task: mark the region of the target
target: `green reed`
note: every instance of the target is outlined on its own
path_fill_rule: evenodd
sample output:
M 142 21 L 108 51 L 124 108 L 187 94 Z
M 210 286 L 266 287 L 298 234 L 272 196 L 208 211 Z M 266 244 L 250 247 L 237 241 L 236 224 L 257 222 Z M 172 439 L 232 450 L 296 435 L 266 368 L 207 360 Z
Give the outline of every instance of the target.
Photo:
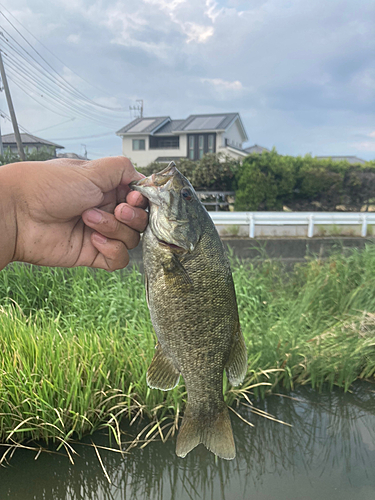
M 133 419 L 146 415 L 159 424 L 167 417 L 177 415 L 187 399 L 183 383 L 172 391 L 166 392 L 148 389 L 145 379 L 147 368 L 153 356 L 155 339 L 145 299 L 142 275 L 136 268 L 110 274 L 103 271 L 50 269 L 15 264 L 0 272 L 0 442 L 12 444 L 31 439 L 53 440 L 66 447 L 69 439 L 78 438 L 103 426 L 110 428 L 115 440 L 119 440 L 119 422 L 122 417 Z M 249 359 L 248 375 L 242 387 L 233 389 L 225 384 L 228 404 L 251 393 L 261 397 L 269 390 L 280 386 L 290 390 L 297 384 L 309 384 L 316 388 L 335 384 L 347 389 L 355 379 L 375 379 L 375 246 L 369 245 L 363 250 L 344 254 L 339 252 L 326 261 L 312 260 L 287 271 L 282 264 L 273 261 L 232 263 L 242 327 L 248 347 Z

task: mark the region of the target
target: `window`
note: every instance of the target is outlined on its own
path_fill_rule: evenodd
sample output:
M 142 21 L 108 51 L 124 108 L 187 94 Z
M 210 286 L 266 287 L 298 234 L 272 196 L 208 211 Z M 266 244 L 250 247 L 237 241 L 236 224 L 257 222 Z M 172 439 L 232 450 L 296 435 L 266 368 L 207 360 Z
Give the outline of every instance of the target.
M 195 137 L 191 135 L 190 137 L 189 135 L 189 159 L 194 160 L 195 158 Z
M 209 136 L 208 134 L 208 147 L 207 152 L 210 153 L 214 153 L 214 135 L 210 134 Z
M 151 149 L 178 149 L 179 147 L 179 136 L 150 136 L 149 142 L 150 148 Z
M 216 139 L 215 134 L 208 134 L 188 134 L 188 142 L 187 155 L 189 159 L 194 160 L 200 160 L 205 154 L 210 153 L 215 153 L 216 143 Z
M 198 157 L 199 159 L 203 158 L 204 150 L 204 137 L 203 135 L 199 135 L 199 144 Z
M 135 150 L 145 150 L 145 140 L 143 139 L 133 139 L 132 144 L 132 149 Z

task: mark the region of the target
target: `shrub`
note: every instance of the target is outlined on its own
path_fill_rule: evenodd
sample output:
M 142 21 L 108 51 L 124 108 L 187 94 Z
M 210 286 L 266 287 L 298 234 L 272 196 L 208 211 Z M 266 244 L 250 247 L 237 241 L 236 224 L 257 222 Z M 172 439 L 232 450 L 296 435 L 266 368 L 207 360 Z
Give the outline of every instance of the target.
M 235 206 L 236 210 L 281 210 L 285 201 L 291 199 L 296 182 L 296 166 L 294 157 L 284 156 L 279 156 L 274 148 L 271 152 L 265 152 L 262 154 L 252 154 L 247 157 L 237 171 L 237 178 L 238 188 L 236 192 L 236 197 Z
M 236 174 L 237 189 L 235 206 L 235 210 L 281 210 L 285 204 L 292 210 L 312 210 L 331 211 L 336 210 L 338 206 L 347 211 L 360 211 L 364 205 L 368 210 L 369 205 L 375 202 L 375 162 L 368 162 L 364 165 L 352 165 L 345 161 L 336 162 L 330 159 L 326 160 L 314 158 L 309 155 L 302 157 L 281 156 L 275 150 L 261 154 L 252 154 L 243 161 Z
M 193 161 L 186 158 L 183 158 L 175 162 L 179 171 L 189 179 L 195 189 L 199 190 L 234 191 L 236 169 L 239 167 L 239 162 L 229 156 L 224 155 L 220 154 L 208 154 L 198 161 Z M 165 165 L 158 162 L 152 162 L 146 167 L 137 169 L 147 177 L 153 173 L 161 171 Z
M 27 147 L 25 150 L 25 161 L 43 161 L 52 159 L 55 156 L 46 148 L 40 149 L 42 150 L 29 152 Z M 9 147 L 8 147 L 0 157 L 0 165 L 4 165 L 21 161 L 17 153 L 12 152 Z

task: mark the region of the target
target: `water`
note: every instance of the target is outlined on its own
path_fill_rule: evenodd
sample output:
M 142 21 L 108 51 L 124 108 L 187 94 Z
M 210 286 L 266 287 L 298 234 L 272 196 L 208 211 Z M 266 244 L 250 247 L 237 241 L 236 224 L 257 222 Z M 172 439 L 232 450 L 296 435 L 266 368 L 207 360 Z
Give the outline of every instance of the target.
M 135 449 L 126 456 L 100 450 L 103 464 L 111 480 L 109 484 L 93 448 L 83 445 L 74 445 L 79 454 L 73 466 L 65 456 L 42 454 L 35 460 L 35 452 L 20 450 L 16 452 L 6 468 L 0 468 L 0 500 L 124 500 L 189 500 L 193 499 L 216 500 L 237 500 L 241 499 L 268 500 L 375 500 L 375 385 L 357 384 L 351 393 L 345 394 L 337 390 L 330 394 L 319 394 L 307 388 L 301 388 L 287 397 L 271 396 L 263 403 L 256 403 L 258 407 L 293 425 L 289 427 L 252 414 L 244 406 L 240 411 L 243 417 L 251 420 L 255 427 L 250 427 L 232 414 L 232 419 L 237 447 L 237 458 L 230 462 L 215 459 L 203 446 L 198 447 L 184 459 L 177 458 L 174 451 L 175 439 L 166 443 L 154 442 L 144 449 Z M 95 443 L 105 444 L 104 436 L 96 435 Z

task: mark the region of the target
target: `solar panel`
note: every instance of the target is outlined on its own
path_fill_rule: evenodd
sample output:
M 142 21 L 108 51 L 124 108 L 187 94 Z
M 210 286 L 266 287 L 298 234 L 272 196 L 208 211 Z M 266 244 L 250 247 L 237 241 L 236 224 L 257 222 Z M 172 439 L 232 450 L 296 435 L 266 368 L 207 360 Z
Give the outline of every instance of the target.
M 225 117 L 226 116 L 221 115 L 220 116 L 198 117 L 194 118 L 190 124 L 186 127 L 185 126 L 185 130 L 212 130 L 216 128 L 222 121 Z
M 140 132 L 144 130 L 156 120 L 152 119 L 145 119 L 143 120 L 142 120 L 130 129 L 129 128 L 128 132 Z

